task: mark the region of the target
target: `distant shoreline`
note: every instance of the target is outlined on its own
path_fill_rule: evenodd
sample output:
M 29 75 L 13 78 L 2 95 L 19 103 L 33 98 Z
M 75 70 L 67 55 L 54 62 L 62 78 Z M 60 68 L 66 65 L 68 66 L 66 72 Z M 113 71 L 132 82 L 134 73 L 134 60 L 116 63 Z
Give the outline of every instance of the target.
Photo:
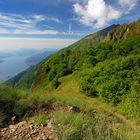
M 0 81 L 5 81 L 12 77 L 13 77 L 19 73 L 23 71 L 29 67 L 25 62 L 25 61 L 27 57 L 25 56 L 26 57 L 22 56 L 12 56 L 14 57 L 9 57 L 2 59 L 1 57 L 0 62 Z

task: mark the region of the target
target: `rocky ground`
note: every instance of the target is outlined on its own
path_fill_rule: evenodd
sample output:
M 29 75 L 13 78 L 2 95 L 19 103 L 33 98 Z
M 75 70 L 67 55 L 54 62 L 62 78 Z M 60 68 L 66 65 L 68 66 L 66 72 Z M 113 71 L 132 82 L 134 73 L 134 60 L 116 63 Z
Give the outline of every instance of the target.
M 9 125 L 9 127 L 5 128 L 0 130 L 0 140 L 58 140 L 56 133 L 53 126 L 52 122 L 50 121 L 45 125 L 36 125 L 36 124 L 32 122 L 23 121 L 15 125 Z
M 51 116 L 50 119 L 46 124 L 47 125 L 38 125 L 33 121 L 25 121 L 19 122 L 15 124 L 14 121 L 16 118 L 15 116 L 11 118 L 11 122 L 13 122 L 13 125 L 12 123 L 7 126 L 9 127 L 4 128 L 0 128 L 0 140 L 58 140 L 55 128 L 55 124 L 54 126 L 52 119 L 51 121 Z M 57 103 L 53 103 L 46 107 L 41 110 L 42 111 L 48 116 L 52 115 L 50 114 L 53 112 L 57 110 L 61 110 L 69 112 L 78 112 L 81 110 L 75 106 L 61 106 Z

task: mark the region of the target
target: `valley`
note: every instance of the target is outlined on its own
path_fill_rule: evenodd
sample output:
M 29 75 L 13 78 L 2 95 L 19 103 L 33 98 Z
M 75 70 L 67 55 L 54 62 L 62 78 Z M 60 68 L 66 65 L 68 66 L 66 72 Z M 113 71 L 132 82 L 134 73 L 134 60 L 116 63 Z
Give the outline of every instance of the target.
M 57 50 L 44 49 L 45 52 L 42 52 L 42 50 L 34 50 L 30 49 L 26 49 L 24 50 L 20 50 L 13 52 L 6 53 L 2 52 L 0 52 L 0 56 L 2 59 L 0 61 L 0 81 L 5 81 L 9 79 L 10 79 L 18 74 L 23 71 L 30 67 L 30 66 L 35 65 L 40 62 L 48 56 L 54 53 Z

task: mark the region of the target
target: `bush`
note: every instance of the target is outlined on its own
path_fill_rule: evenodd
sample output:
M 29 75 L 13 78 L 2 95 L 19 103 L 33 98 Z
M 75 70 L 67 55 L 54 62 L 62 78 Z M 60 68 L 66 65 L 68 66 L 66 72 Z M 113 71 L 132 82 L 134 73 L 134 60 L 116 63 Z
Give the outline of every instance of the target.
M 51 88 L 56 89 L 59 85 L 58 79 L 56 78 L 52 80 L 54 81 L 51 82 Z
M 116 105 L 122 102 L 122 97 L 126 95 L 130 90 L 132 85 L 137 82 L 138 82 L 140 78 L 139 71 L 139 65 L 140 59 L 139 55 L 131 55 L 127 57 L 121 57 L 115 60 L 111 61 L 112 60 L 107 60 L 103 62 L 101 62 L 94 67 L 86 69 L 83 69 L 83 70 L 79 72 L 79 71 L 75 73 L 76 81 L 77 81 L 80 88 L 85 94 L 92 96 L 98 96 L 104 100 L 104 101 L 109 102 L 115 105 Z
M 135 85 L 133 85 L 130 91 L 131 92 L 126 95 L 126 97 L 125 95 L 123 100 L 122 103 L 118 106 L 118 110 L 123 114 L 129 118 L 135 118 L 133 117 L 139 118 L 140 116 L 140 85 L 135 83 Z

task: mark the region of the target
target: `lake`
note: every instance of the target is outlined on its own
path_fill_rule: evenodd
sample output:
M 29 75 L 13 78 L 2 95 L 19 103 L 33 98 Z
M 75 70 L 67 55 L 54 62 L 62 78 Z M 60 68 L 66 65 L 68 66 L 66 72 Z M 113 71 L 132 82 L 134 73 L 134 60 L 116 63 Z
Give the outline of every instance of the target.
M 25 63 L 25 62 L 27 58 L 27 55 L 26 57 L 24 56 L 12 56 L 14 57 L 9 57 L 1 60 L 0 67 L 0 81 L 4 81 L 9 79 L 10 78 L 11 78 L 21 72 L 29 67 L 30 66 Z

